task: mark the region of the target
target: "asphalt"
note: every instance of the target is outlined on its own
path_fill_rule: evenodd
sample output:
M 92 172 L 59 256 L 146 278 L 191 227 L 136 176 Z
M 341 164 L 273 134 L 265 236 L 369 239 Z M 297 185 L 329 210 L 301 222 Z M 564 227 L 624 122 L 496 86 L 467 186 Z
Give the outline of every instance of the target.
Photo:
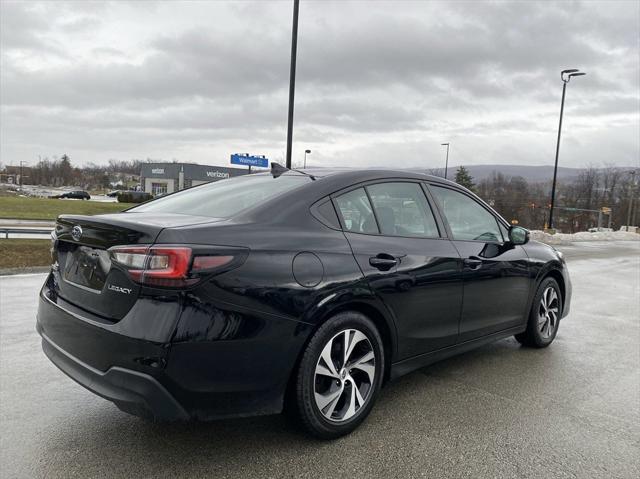
M 154 424 L 125 414 L 71 381 L 44 358 L 34 326 L 37 292 L 45 277 L 41 274 L 0 278 L 0 478 L 142 477 L 231 477 L 254 478 L 279 477 L 433 477 L 638 478 L 640 471 L 640 243 L 586 243 L 565 247 L 574 288 L 571 316 L 562 321 L 556 342 L 546 350 L 526 349 L 510 338 L 412 373 L 387 386 L 368 420 L 352 435 L 330 443 L 308 439 L 280 416 L 205 423 Z

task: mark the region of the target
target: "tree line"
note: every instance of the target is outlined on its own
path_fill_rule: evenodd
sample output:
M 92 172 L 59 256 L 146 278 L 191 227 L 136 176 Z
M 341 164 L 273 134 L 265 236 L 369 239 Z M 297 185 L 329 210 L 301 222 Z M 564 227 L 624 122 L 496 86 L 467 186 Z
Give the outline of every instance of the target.
M 592 165 L 582 171 L 574 180 L 557 182 L 554 215 L 554 225 L 556 229 L 566 232 L 586 231 L 590 228 L 598 226 L 598 213 L 594 210 L 600 210 L 604 207 L 611 208 L 611 226 L 615 229 L 627 224 L 630 202 L 637 189 L 637 180 L 630 170 L 609 165 L 598 167 Z M 525 178 L 518 176 L 507 176 L 495 170 L 490 177 L 482 179 L 476 184 L 466 168 L 462 166 L 456 172 L 455 181 L 473 191 L 486 201 L 508 221 L 532 229 L 543 229 L 547 224 L 549 217 L 551 182 L 528 182 Z M 609 223 L 608 215 L 602 214 L 602 226 L 607 227 Z M 631 225 L 635 225 L 636 211 L 632 211 Z
M 592 165 L 582 171 L 576 179 L 557 182 L 554 222 L 556 229 L 566 232 L 584 231 L 598 225 L 598 214 L 592 210 L 600 210 L 604 207 L 611 208 L 611 225 L 616 229 L 626 224 L 632 196 L 637 188 L 637 181 L 628 169 L 609 165 L 598 167 Z M 532 229 L 542 229 L 546 226 L 549 216 L 551 180 L 544 182 L 531 182 L 520 176 L 509 176 L 497 171 L 490 176 L 476 182 L 466 167 L 462 166 L 457 169 L 454 180 L 477 194 L 501 214 L 507 221 Z M 29 168 L 23 183 L 46 186 L 78 186 L 85 189 L 110 188 L 111 184 L 126 177 L 138 177 L 142 164 L 153 160 L 120 160 L 110 159 L 106 165 L 92 163 L 82 166 L 73 166 L 70 157 L 65 154 L 60 157 L 44 158 Z M 443 177 L 443 169 L 433 169 L 428 173 Z M 637 212 L 633 211 L 630 225 L 635 225 Z M 608 216 L 603 215 L 603 226 L 608 226 Z
M 78 186 L 85 189 L 109 188 L 112 182 L 116 182 L 126 176 L 139 176 L 142 163 L 153 161 L 149 159 L 145 161 L 136 159 L 128 160 L 120 160 L 110 159 L 106 165 L 100 165 L 93 163 L 89 163 L 83 166 L 72 166 L 70 157 L 65 154 L 60 157 L 46 158 L 40 159 L 35 165 L 28 168 L 28 177 L 23 178 L 23 183 L 36 185 L 57 187 L 64 186 Z

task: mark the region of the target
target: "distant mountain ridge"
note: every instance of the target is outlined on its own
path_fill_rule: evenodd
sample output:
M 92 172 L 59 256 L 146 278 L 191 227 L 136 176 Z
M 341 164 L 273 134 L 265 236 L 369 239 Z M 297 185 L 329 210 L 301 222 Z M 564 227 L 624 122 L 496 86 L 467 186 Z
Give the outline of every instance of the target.
M 520 176 L 524 178 L 529 182 L 538 182 L 551 181 L 553 178 L 553 165 L 530 166 L 528 165 L 496 165 L 464 165 L 476 182 L 490 177 L 494 172 L 498 172 L 508 176 Z M 563 181 L 569 181 L 574 180 L 583 172 L 587 170 L 587 168 L 558 167 L 558 180 Z M 448 170 L 448 177 L 453 179 L 455 173 L 459 166 L 450 166 Z M 633 167 L 615 167 L 621 170 L 628 171 L 638 169 Z M 444 175 L 444 167 L 440 172 Z

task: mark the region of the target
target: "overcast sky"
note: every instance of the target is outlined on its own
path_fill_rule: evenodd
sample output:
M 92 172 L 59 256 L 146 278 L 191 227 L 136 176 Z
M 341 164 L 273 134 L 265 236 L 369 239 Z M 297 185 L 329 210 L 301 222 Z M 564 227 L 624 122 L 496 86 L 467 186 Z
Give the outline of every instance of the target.
M 372 165 L 432 168 L 442 166 L 445 151 L 440 142 L 451 142 L 451 164 L 553 164 L 561 92 L 560 69 L 579 68 L 588 73 L 568 84 L 560 159 L 563 166 L 611 163 L 627 166 L 638 164 L 640 127 L 640 2 L 400 2 L 301 1 L 294 137 L 294 162 L 301 162 L 305 149 L 311 149 L 309 165 L 359 166 Z M 286 131 L 292 1 L 230 2 L 14 2 L 1 0 L 0 163 L 11 164 L 67 153 L 75 164 L 132 158 L 228 165 L 230 153 L 248 152 L 284 162 Z

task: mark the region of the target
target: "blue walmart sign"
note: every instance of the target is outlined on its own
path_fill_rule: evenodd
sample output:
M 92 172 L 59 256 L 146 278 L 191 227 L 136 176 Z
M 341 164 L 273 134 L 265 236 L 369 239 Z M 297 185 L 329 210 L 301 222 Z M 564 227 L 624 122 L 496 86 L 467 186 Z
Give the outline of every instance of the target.
M 238 165 L 250 166 L 266 168 L 268 167 L 269 160 L 262 155 L 258 155 L 254 156 L 246 154 L 231 154 L 231 164 Z

